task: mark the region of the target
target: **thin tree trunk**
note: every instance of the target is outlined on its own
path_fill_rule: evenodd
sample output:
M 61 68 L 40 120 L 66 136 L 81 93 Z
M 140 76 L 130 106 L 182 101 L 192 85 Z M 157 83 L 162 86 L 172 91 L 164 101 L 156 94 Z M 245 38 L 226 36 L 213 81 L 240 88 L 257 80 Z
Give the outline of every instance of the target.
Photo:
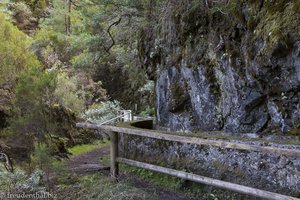
M 70 36 L 71 30 L 71 15 L 70 17 L 71 13 L 71 0 L 67 0 L 67 6 L 68 8 L 66 20 L 66 33 L 69 37 Z
M 66 63 L 70 64 L 69 62 L 71 58 L 70 49 L 70 43 L 69 39 L 71 32 L 71 5 L 72 1 L 70 0 L 66 0 L 67 8 L 67 13 L 65 18 L 65 22 L 66 34 L 68 38 L 67 37 L 66 52 Z

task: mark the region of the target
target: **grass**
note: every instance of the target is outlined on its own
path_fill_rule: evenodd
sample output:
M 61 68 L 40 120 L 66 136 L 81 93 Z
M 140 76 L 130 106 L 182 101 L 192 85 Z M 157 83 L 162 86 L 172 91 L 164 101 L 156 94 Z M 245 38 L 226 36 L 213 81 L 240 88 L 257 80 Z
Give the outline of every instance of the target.
M 57 199 L 65 199 L 63 198 L 71 199 L 81 199 L 118 200 L 138 199 L 141 200 L 157 200 L 158 198 L 156 194 L 146 192 L 141 189 L 135 187 L 125 180 L 126 181 L 114 182 L 108 177 L 102 174 L 98 173 L 99 174 L 73 177 L 67 179 L 63 179 L 58 185 Z
M 134 174 L 141 178 L 145 180 L 148 180 L 160 186 L 166 187 L 172 189 L 178 189 L 180 188 L 180 184 L 182 181 L 182 179 L 177 178 L 167 175 L 155 172 L 153 172 L 149 170 L 138 168 L 123 164 L 120 164 L 120 170 L 126 173 Z M 102 163 L 103 161 L 104 165 L 109 166 L 110 164 L 110 155 L 104 155 L 102 158 Z
M 135 187 L 126 180 L 118 182 L 114 182 L 111 178 L 106 175 L 99 173 L 92 175 L 82 175 L 74 176 L 70 171 L 65 168 L 64 162 L 55 162 L 55 177 L 56 181 L 55 182 L 56 188 L 54 192 L 57 196 L 57 199 L 80 199 L 123 200 L 135 199 L 144 200 L 157 200 L 158 198 L 156 194 L 147 192 L 141 189 Z M 104 142 L 96 141 L 91 144 L 76 145 L 68 150 L 75 156 L 78 155 L 94 150 L 94 149 L 108 146 L 111 143 L 107 140 L 102 141 Z M 105 160 L 104 164 L 109 164 L 109 155 L 105 155 L 103 159 Z
M 145 180 L 148 180 L 152 182 L 157 185 L 168 188 L 173 190 L 177 190 L 181 188 L 182 188 L 184 181 L 183 179 L 178 178 L 168 175 L 156 172 L 152 172 L 152 171 L 135 167 L 129 166 L 124 164 L 120 164 L 120 169 L 126 172 L 134 174 Z
M 170 189 L 168 190 L 180 191 L 192 196 L 203 196 L 207 195 L 203 189 L 203 185 L 194 182 L 190 182 L 183 179 L 164 174 L 152 171 L 131 166 L 124 164 L 120 164 L 119 166 L 121 171 L 125 172 L 123 173 L 133 174 L 140 178 L 140 179 L 151 182 L 151 183 L 160 187 Z M 106 155 L 102 157 L 102 161 L 104 165 L 109 166 L 110 164 L 110 155 Z
M 84 197 L 87 199 L 99 199 L 103 200 L 108 199 L 114 199 L 119 200 L 124 199 L 141 199 L 141 200 L 145 199 L 154 200 L 158 199 L 156 195 L 154 194 L 150 194 L 140 189 L 134 187 L 129 183 L 125 181 L 122 181 L 118 183 L 114 182 L 109 178 L 102 175 L 95 175 L 93 176 L 86 176 L 81 179 L 81 182 L 83 182 L 83 185 L 88 189 L 85 193 Z M 97 187 L 94 186 L 96 185 Z
M 94 149 L 108 146 L 111 143 L 107 140 L 101 141 L 98 140 L 96 141 L 91 144 L 89 144 L 77 145 L 68 149 L 68 151 L 74 155 L 78 155 L 94 150 Z

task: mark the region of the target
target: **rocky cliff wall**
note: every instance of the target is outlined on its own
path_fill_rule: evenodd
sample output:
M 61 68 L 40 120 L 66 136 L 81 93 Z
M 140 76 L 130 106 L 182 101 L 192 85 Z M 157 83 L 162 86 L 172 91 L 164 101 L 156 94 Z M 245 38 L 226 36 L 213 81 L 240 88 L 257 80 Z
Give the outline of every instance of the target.
M 156 79 L 157 125 L 162 128 L 176 131 L 223 130 L 236 133 L 274 131 L 299 133 L 300 115 L 300 47 L 300 2 L 287 0 L 269 1 L 260 0 L 242 1 L 233 0 L 223 1 L 181 1 L 169 0 L 161 10 L 160 24 L 155 31 L 145 31 L 144 40 L 139 44 L 140 57 L 150 75 Z

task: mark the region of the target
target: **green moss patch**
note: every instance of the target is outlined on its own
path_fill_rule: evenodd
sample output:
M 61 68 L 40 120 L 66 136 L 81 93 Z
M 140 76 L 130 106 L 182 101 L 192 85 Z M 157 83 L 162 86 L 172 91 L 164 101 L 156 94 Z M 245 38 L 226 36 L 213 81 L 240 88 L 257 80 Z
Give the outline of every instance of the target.
M 73 147 L 68 149 L 68 151 L 74 155 L 78 155 L 81 154 L 94 150 L 94 149 L 104 147 L 109 146 L 110 142 L 106 140 L 103 141 L 105 142 L 97 141 L 93 142 L 95 143 L 89 144 L 77 145 Z

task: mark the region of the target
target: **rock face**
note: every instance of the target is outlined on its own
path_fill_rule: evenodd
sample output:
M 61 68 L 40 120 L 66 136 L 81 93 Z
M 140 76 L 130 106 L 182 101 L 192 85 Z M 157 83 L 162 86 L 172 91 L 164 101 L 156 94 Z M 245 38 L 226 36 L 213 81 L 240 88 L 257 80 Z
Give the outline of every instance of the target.
M 157 34 L 146 37 L 151 39 L 144 41 L 147 45 L 140 44 L 140 52 L 146 52 L 140 56 L 151 72 L 158 71 L 156 77 L 157 125 L 164 129 L 179 131 L 218 130 L 223 130 L 236 133 L 257 132 L 272 130 L 284 132 L 299 128 L 300 118 L 300 34 L 299 22 L 300 3 L 288 3 L 288 1 L 277 1 L 272 5 L 267 1 L 237 1 L 233 0 L 226 3 L 222 1 L 213 3 L 209 1 L 180 1 L 170 0 L 165 7 L 161 25 Z

